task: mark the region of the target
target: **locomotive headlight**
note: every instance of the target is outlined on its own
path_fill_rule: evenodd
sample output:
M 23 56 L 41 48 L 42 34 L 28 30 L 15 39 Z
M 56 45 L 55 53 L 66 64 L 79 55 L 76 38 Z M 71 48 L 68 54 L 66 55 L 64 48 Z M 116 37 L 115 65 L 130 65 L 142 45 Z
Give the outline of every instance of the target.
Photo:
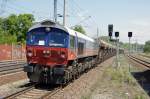
M 45 30 L 46 32 L 50 32 L 51 30 L 51 28 L 50 27 L 46 27 Z
M 63 54 L 60 55 L 62 56 L 60 57 L 65 58 L 65 55 Z
M 50 51 L 45 52 L 48 54 L 50 54 Z
M 34 54 L 30 51 L 26 54 L 30 57 L 34 56 L 32 55 Z
M 50 51 L 48 50 L 43 50 L 43 55 L 47 57 L 50 55 Z
M 61 58 L 66 58 L 66 56 L 64 52 L 61 52 Z
M 44 50 L 43 53 L 44 54 L 47 52 Z

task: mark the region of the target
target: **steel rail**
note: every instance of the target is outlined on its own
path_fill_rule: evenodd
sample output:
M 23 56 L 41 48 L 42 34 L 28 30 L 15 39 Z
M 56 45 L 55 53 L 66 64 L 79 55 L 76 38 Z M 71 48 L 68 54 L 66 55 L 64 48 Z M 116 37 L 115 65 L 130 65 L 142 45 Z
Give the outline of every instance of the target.
M 128 55 L 129 58 L 142 65 L 148 68 L 150 68 L 150 62 L 144 60 L 131 55 L 130 56 Z
M 5 62 L 0 61 L 0 75 L 3 75 L 12 73 L 19 72 L 23 70 L 23 66 L 27 63 L 24 61 L 3 61 Z
M 35 85 L 34 83 L 32 86 L 31 84 L 31 86 L 24 89 L 18 92 L 12 94 L 4 97 L 4 99 L 13 99 L 18 96 L 27 92 L 33 89 L 34 89 Z
M 50 99 L 48 98 L 54 95 L 61 90 L 61 87 L 59 87 L 49 90 L 45 89 L 41 89 L 37 88 L 36 87 L 37 84 L 33 85 L 25 89 L 15 93 L 7 96 L 3 98 L 6 99 L 25 99 L 23 98 L 27 99 L 30 98 L 39 99 L 43 99 L 47 98 Z

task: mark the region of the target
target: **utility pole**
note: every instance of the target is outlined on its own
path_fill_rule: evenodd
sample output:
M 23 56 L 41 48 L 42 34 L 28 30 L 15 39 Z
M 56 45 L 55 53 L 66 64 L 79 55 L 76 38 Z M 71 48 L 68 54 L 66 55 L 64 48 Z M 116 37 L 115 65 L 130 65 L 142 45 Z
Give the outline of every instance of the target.
M 63 24 L 65 27 L 66 23 L 66 0 L 64 0 L 64 4 L 63 15 Z
M 57 0 L 54 0 L 54 22 L 57 22 Z
M 99 35 L 99 30 L 97 26 L 97 39 Z
M 119 66 L 119 37 L 118 39 L 119 35 L 119 32 L 115 32 L 116 42 L 116 52 L 117 50 L 116 55 L 116 65 L 118 69 Z
M 116 41 L 117 51 L 116 58 L 117 66 L 118 68 L 120 64 L 119 63 L 119 38 L 116 38 Z
M 97 26 L 97 44 L 100 44 L 100 40 L 99 42 L 100 39 L 99 34 L 99 28 Z
M 131 53 L 131 38 L 129 36 L 129 57 Z
M 138 53 L 138 42 L 136 38 L 136 53 Z

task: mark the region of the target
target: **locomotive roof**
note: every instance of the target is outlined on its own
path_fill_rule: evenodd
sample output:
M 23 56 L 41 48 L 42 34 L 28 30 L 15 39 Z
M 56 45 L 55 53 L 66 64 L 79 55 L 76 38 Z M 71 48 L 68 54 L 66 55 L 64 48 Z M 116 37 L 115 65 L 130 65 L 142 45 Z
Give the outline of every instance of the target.
M 60 29 L 66 31 L 68 34 L 69 32 L 69 35 L 75 36 L 76 34 L 74 33 L 78 33 L 77 34 L 78 37 L 89 41 L 94 42 L 94 39 L 91 38 L 79 32 L 73 30 L 65 26 L 61 25 L 58 23 L 56 23 L 50 20 L 44 20 L 46 21 L 38 22 L 32 26 L 29 30 L 30 32 L 33 28 L 34 29 L 41 27 L 52 27 Z

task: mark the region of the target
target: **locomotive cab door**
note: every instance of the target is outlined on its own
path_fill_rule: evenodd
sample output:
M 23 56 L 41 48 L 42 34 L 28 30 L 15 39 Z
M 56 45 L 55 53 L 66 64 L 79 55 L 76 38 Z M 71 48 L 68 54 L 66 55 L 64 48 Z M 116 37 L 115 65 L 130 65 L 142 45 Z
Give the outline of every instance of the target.
M 75 50 L 76 56 L 78 59 L 78 39 L 76 31 L 75 34 L 76 35 L 75 38 Z

